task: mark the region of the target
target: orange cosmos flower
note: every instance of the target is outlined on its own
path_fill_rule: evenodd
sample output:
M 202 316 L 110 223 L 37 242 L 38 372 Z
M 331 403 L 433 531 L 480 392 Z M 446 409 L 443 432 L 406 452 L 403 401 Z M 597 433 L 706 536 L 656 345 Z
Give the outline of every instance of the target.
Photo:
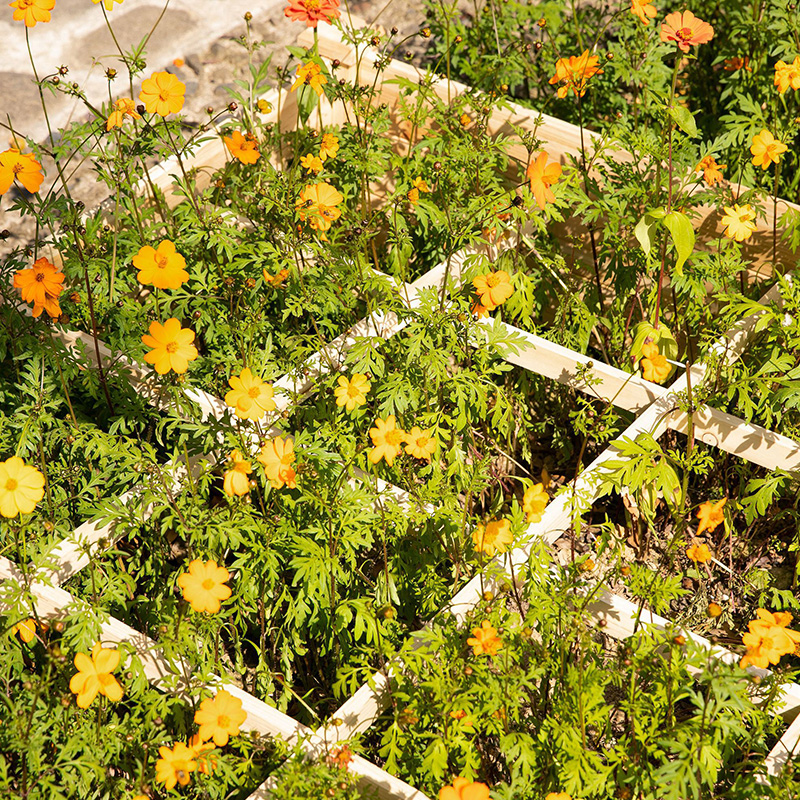
M 723 69 L 726 71 L 731 72 L 737 71 L 743 68 L 747 71 L 752 71 L 752 69 L 749 65 L 750 57 L 742 57 L 737 56 L 726 59 L 723 65 Z
M 0 463 L 0 516 L 11 518 L 15 517 L 19 514 L 31 513 L 44 495 L 45 478 L 43 474 L 36 468 L 26 464 L 23 459 L 13 456 Z
M 697 510 L 697 517 L 700 521 L 697 532 L 698 537 L 705 530 L 712 532 L 722 523 L 724 518 L 722 510 L 728 498 L 723 498 L 712 505 L 711 501 L 703 502 Z
M 177 113 L 184 105 L 185 84 L 169 72 L 154 72 L 151 76 L 143 81 L 139 97 L 148 112 L 157 114 L 163 117 L 167 116 L 171 113 Z
M 310 153 L 301 158 L 300 161 L 301 166 L 306 170 L 315 174 L 321 172 L 323 168 L 323 162 L 321 158 Z
M 250 484 L 247 476 L 252 473 L 251 462 L 244 459 L 238 449 L 231 452 L 230 457 L 233 463 L 232 467 L 224 473 L 223 490 L 228 496 L 244 496 L 250 493 Z
M 9 6 L 15 9 L 12 16 L 15 21 L 23 21 L 26 27 L 33 27 L 39 22 L 49 22 L 51 19 L 50 11 L 55 7 L 55 0 L 15 0 L 15 2 L 9 3 Z
M 284 268 L 278 271 L 275 276 L 270 275 L 265 268 L 262 271 L 262 275 L 266 283 L 270 283 L 277 289 L 289 275 L 289 270 Z
M 438 443 L 434 435 L 433 429 L 423 430 L 415 425 L 406 436 L 406 445 L 405 452 L 413 457 L 421 460 L 430 461 L 433 454 L 438 447 Z
M 738 242 L 748 240 L 757 227 L 754 221 L 756 214 L 755 210 L 748 204 L 741 206 L 736 204 L 732 207 L 724 207 L 724 214 L 721 219 L 721 223 L 725 226 L 724 235 Z
M 191 777 L 191 773 L 197 769 L 196 756 L 196 751 L 182 742 L 177 742 L 172 749 L 165 746 L 159 748 L 160 757 L 156 763 L 156 782 L 164 783 L 167 790 L 171 790 L 178 784 L 185 786 L 189 784 Z
M 274 400 L 274 391 L 271 385 L 265 382 L 258 376 L 254 375 L 249 368 L 244 368 L 238 376 L 232 376 L 228 382 L 232 389 L 225 394 L 225 403 L 232 408 L 240 419 L 258 420 L 266 413 L 273 411 L 277 406 Z
M 349 413 L 366 402 L 366 396 L 369 392 L 371 388 L 371 383 L 365 375 L 356 372 L 349 381 L 345 376 L 339 376 L 337 383 L 339 385 L 334 390 L 334 394 L 336 398 L 336 405 L 340 407 L 344 406 Z
M 765 170 L 769 167 L 771 163 L 779 163 L 781 155 L 788 150 L 787 145 L 775 139 L 769 131 L 765 129 L 755 136 L 749 150 L 753 156 L 752 162 L 754 166 L 760 166 Z
M 714 157 L 709 155 L 703 158 L 694 169 L 696 173 L 703 173 L 703 178 L 710 187 L 723 180 L 722 171 L 728 165 L 724 165 L 717 164 Z
M 551 792 L 546 795 L 545 800 L 574 800 L 568 793 L 564 792 Z
M 526 514 L 528 523 L 540 522 L 542 518 L 544 511 L 549 501 L 549 497 L 542 482 L 527 488 L 523 496 L 523 510 Z
M 123 695 L 123 689 L 116 679 L 111 673 L 118 667 L 120 656 L 118 649 L 106 649 L 98 642 L 92 647 L 91 658 L 83 653 L 78 653 L 74 658 L 74 665 L 79 671 L 70 679 L 69 690 L 77 695 L 77 705 L 84 709 L 89 707 L 98 693 L 115 702 L 119 701 Z
M 26 190 L 32 193 L 38 192 L 43 180 L 43 176 L 40 165 L 32 154 L 23 154 L 15 147 L 0 153 L 0 194 L 7 192 L 16 179 Z
M 296 208 L 302 221 L 308 220 L 312 229 L 324 232 L 330 229 L 332 222 L 341 217 L 341 211 L 335 207 L 344 200 L 343 196 L 332 186 L 326 182 L 320 182 L 304 188 L 299 198 L 296 202 Z
M 488 620 L 483 620 L 481 627 L 472 630 L 473 636 L 467 640 L 467 644 L 472 646 L 474 655 L 486 654 L 493 657 L 503 646 L 502 642 L 497 635 L 497 631 Z
M 142 117 L 135 111 L 135 102 L 130 98 L 120 98 L 113 104 L 113 109 L 108 118 L 106 124 L 106 130 L 108 131 L 115 127 L 121 127 L 126 116 L 136 119 Z
M 12 627 L 9 632 L 11 636 L 18 634 L 20 639 L 27 644 L 34 640 L 35 636 L 36 623 L 34 619 L 30 618 L 29 619 L 23 620 L 13 626 Z
M 756 611 L 758 619 L 748 623 L 749 632 L 743 635 L 743 642 L 747 648 L 747 652 L 740 662 L 740 666 L 745 669 L 749 664 L 764 669 L 770 664 L 777 664 L 781 656 L 796 652 L 798 642 L 800 642 L 800 633 L 786 628 L 792 622 L 792 615 L 786 612 L 772 613 L 760 608 Z
M 438 800 L 490 800 L 489 788 L 485 784 L 478 782 L 474 783 L 463 777 L 457 777 L 453 782 L 453 784 L 440 789 L 438 796 Z
M 331 134 L 324 134 L 322 138 L 319 157 L 324 162 L 327 158 L 331 158 L 335 157 L 339 149 L 339 138 Z
M 682 12 L 675 12 L 667 16 L 660 32 L 660 37 L 663 42 L 674 41 L 683 53 L 688 53 L 689 47 L 709 42 L 713 37 L 714 31 L 712 26 L 696 17 L 689 10 Z
M 513 294 L 514 290 L 510 283 L 510 277 L 507 272 L 501 270 L 474 277 L 473 284 L 482 306 L 489 311 L 494 310 Z
M 424 179 L 417 177 L 412 181 L 412 187 L 407 194 L 408 199 L 412 205 L 416 205 L 419 200 L 419 196 L 420 192 L 426 193 L 430 193 L 432 190 Z
M 664 356 L 660 354 L 657 344 L 650 342 L 646 342 L 642 347 L 642 358 L 640 364 L 642 371 L 643 379 L 657 383 L 663 383 L 670 375 L 672 368 Z
M 291 466 L 295 461 L 295 455 L 293 447 L 293 441 L 289 438 L 276 437 L 265 444 L 257 458 L 264 468 L 265 474 L 273 489 L 280 490 L 285 486 L 291 489 L 296 488 L 296 470 Z
M 485 554 L 492 559 L 496 553 L 504 553 L 513 540 L 510 528 L 510 521 L 505 519 L 488 522 L 486 526 L 478 525 L 474 531 L 472 537 L 475 550 Z
M 572 56 L 567 59 L 559 59 L 556 64 L 556 73 L 549 81 L 550 85 L 561 84 L 556 95 L 560 98 L 565 98 L 571 88 L 576 96 L 584 97 L 589 79 L 596 75 L 603 74 L 603 70 L 599 69 L 599 56 L 589 56 L 589 51 L 585 50 L 580 56 Z
M 800 89 L 800 56 L 796 56 L 790 65 L 780 59 L 775 66 L 774 84 L 778 89 L 779 93 L 784 94 L 790 87 L 794 90 Z
M 320 65 L 312 61 L 297 67 L 296 78 L 289 91 L 295 91 L 300 85 L 309 85 L 319 97 L 324 93 L 322 88 L 327 82 L 327 78 L 322 72 Z
M 223 689 L 217 692 L 216 697 L 203 700 L 199 708 L 195 713 L 194 720 L 199 726 L 198 735 L 202 741 L 212 739 L 218 747 L 223 747 L 228 743 L 229 737 L 238 735 L 240 727 L 247 718 L 247 714 L 242 708 L 242 701 Z
M 649 0 L 631 0 L 631 13 L 639 18 L 643 25 L 648 26 L 650 19 L 655 18 L 658 14 L 656 7 L 649 2 Z
M 188 747 L 194 752 L 194 756 L 197 762 L 197 771 L 202 774 L 207 775 L 211 775 L 216 767 L 217 761 L 215 757 L 209 752 L 215 750 L 215 745 L 211 742 L 204 742 L 197 733 L 189 740 Z M 149 798 L 143 798 L 143 800 L 149 800 Z
M 694 562 L 704 564 L 711 560 L 712 556 L 710 549 L 705 543 L 696 543 L 688 547 L 685 552 L 687 557 Z
M 289 0 L 288 5 L 285 9 L 285 16 L 295 21 L 304 21 L 307 26 L 316 28 L 319 21 L 330 23 L 332 19 L 336 19 L 340 17 L 339 0 Z
M 64 273 L 60 271 L 51 263 L 46 258 L 42 257 L 35 262 L 31 268 L 17 271 L 14 276 L 13 286 L 20 290 L 23 301 L 33 304 L 33 317 L 39 317 L 44 309 L 48 315 L 55 319 L 61 315 L 58 299 L 63 290 Z
M 540 209 L 544 210 L 546 202 L 554 202 L 556 198 L 550 188 L 560 177 L 562 173 L 562 166 L 556 162 L 547 165 L 549 155 L 543 151 L 527 166 L 526 175 L 530 183 L 530 188 Z
M 196 335 L 192 330 L 182 328 L 179 321 L 175 318 L 170 318 L 164 324 L 154 321 L 150 324 L 149 333 L 141 337 L 143 343 L 152 350 L 145 355 L 145 361 L 153 365 L 158 374 L 165 374 L 171 370 L 179 374 L 185 373 L 188 368 L 188 363 L 198 357 L 198 351 L 192 343 Z
M 184 257 L 176 251 L 174 243 L 168 240 L 161 241 L 156 249 L 150 246 L 143 246 L 133 258 L 132 263 L 138 269 L 137 280 L 144 285 L 151 285 L 160 289 L 177 289 L 189 278 Z
M 377 419 L 374 427 L 370 429 L 369 434 L 374 446 L 368 454 L 369 461 L 373 464 L 378 464 L 381 459 L 385 459 L 388 465 L 392 466 L 394 460 L 401 451 L 403 444 L 406 440 L 406 433 L 396 426 L 396 419 L 393 414 L 384 419 Z
M 223 139 L 224 143 L 234 158 L 245 164 L 253 164 L 257 162 L 260 157 L 260 153 L 257 140 L 253 134 L 248 132 L 244 135 L 238 131 L 234 131 L 230 137 L 224 135 Z
M 196 559 L 189 563 L 188 572 L 180 574 L 177 580 L 177 584 L 182 590 L 182 596 L 191 606 L 194 611 L 200 613 L 205 612 L 213 614 L 220 610 L 221 602 L 231 596 L 231 589 L 225 584 L 230 578 L 230 572 L 224 567 L 218 566 L 214 560 L 204 561 Z

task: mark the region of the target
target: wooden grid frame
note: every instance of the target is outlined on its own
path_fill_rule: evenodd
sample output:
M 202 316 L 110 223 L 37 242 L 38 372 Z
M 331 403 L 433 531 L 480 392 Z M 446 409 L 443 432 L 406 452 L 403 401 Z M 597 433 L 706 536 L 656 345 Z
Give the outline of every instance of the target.
M 571 525 L 574 490 L 584 499 L 596 498 L 599 478 L 607 461 L 622 458 L 615 444 L 645 431 L 658 438 L 667 428 L 687 432 L 688 416 L 677 409 L 678 395 L 688 387 L 686 374 L 668 389 L 505 324 L 507 331 L 525 339 L 524 346 L 504 359 L 513 364 L 635 412 L 634 422 L 581 473 L 573 490 L 560 493 L 549 505 L 541 521 L 528 527 L 528 540 L 556 541 Z M 248 716 L 243 728 L 303 742 L 308 755 L 319 755 L 332 745 L 368 728 L 383 708 L 391 670 L 377 673 L 331 716 L 339 723 L 324 725 L 316 732 L 218 677 L 212 684 L 240 697 Z M 51 552 L 53 567 L 28 576 L 8 560 L 0 558 L 0 579 L 25 585 L 42 617 L 57 617 L 66 606 L 82 602 L 57 586 L 88 564 L 92 556 L 114 541 L 113 527 L 85 523 Z M 788 438 L 707 406 L 691 416 L 696 438 L 769 469 L 800 469 L 800 445 Z M 276 382 L 288 394 L 278 397 L 279 412 L 289 407 L 288 397 L 309 394 L 318 375 L 341 367 L 344 354 L 359 336 L 389 338 L 406 326 L 395 314 L 374 313 L 330 343 L 295 372 Z M 102 640 L 128 643 L 142 659 L 145 674 L 153 685 L 185 696 L 186 686 L 173 687 L 177 667 L 160 654 L 157 643 L 114 618 L 101 626 Z M 478 246 L 463 249 L 413 283 L 397 286 L 409 309 L 419 304 L 420 292 L 432 288 L 443 292 L 458 287 L 463 263 L 480 252 L 490 258 L 505 242 Z M 630 637 L 642 612 L 636 605 L 617 595 L 603 590 L 589 608 L 593 616 L 606 622 L 604 632 L 616 638 Z M 380 798 L 426 798 L 422 793 L 363 758 L 355 757 L 349 768 L 377 789 Z M 362 82 L 373 78 L 358 71 L 364 56 L 344 44 L 325 27 L 319 49 L 327 58 L 338 58 L 351 77 Z M 547 118 L 538 122 L 538 131 L 561 156 L 579 150 L 579 130 L 559 120 Z M 755 329 L 758 314 L 736 324 L 712 349 L 728 364 L 739 358 Z M 155 405 L 155 377 L 149 369 L 143 369 L 101 346 L 100 355 L 105 363 L 122 362 L 136 391 Z M 800 715 L 790 725 L 765 762 L 769 775 L 777 774 L 794 751 L 800 738 Z M 446 610 L 461 618 L 479 602 L 483 587 L 477 575 L 454 596 Z M 202 145 L 192 160 L 192 166 L 214 170 L 227 155 L 217 138 Z M 219 418 L 226 408 L 221 400 L 203 391 L 188 389 L 183 394 L 200 406 L 203 416 Z M 188 464 L 168 464 L 165 470 L 171 488 L 177 493 L 205 455 Z M 292 96 L 283 99 L 277 91 L 267 96 L 276 108 L 264 121 L 291 120 L 296 114 Z M 94 341 L 87 334 L 59 331 L 54 334 L 73 350 L 84 349 L 92 361 Z M 800 686 L 785 683 L 779 713 L 792 718 L 800 707 Z M 734 654 L 693 633 L 684 633 L 716 657 L 728 662 L 738 660 Z M 507 119 L 492 120 L 490 130 L 500 131 L 512 117 L 526 116 L 530 126 L 540 115 L 514 106 Z M 155 174 L 156 185 L 168 192 L 176 166 L 167 162 Z M 529 557 L 530 543 L 506 554 L 512 567 L 522 566 Z M 383 75 L 409 75 L 410 66 L 393 61 Z M 645 611 L 646 622 L 657 629 L 671 626 L 668 620 Z M 690 372 L 693 387 L 703 381 L 706 366 L 697 363 Z M 776 286 L 761 299 L 761 303 L 781 303 Z M 325 124 L 341 122 L 340 114 L 327 106 Z M 125 505 L 137 501 L 137 489 L 118 498 Z M 382 483 L 381 487 L 407 502 L 404 491 Z M 447 95 L 466 91 L 466 87 L 449 82 Z M 250 797 L 268 797 L 269 780 Z M 587 368 L 593 377 L 587 384 L 582 377 Z M 391 101 L 392 86 L 387 97 L 381 88 L 381 100 Z M 753 674 L 766 675 L 769 671 L 750 668 Z M 442 83 L 435 85 L 436 92 L 445 92 Z

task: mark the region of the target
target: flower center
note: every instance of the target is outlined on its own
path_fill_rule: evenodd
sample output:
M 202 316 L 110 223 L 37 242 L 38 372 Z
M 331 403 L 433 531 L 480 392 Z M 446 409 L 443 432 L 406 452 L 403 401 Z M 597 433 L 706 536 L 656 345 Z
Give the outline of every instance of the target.
M 7 491 L 12 492 L 16 490 L 18 486 L 18 481 L 10 477 L 6 482 L 5 487 Z
M 18 4 L 18 8 L 20 9 L 27 8 L 33 5 L 34 5 L 34 0 L 19 0 Z
M 23 163 L 19 162 L 17 162 L 12 166 L 12 170 L 15 175 L 20 173 L 23 171 L 24 167 Z
M 686 27 L 684 27 L 677 30 L 676 33 L 678 37 L 684 40 L 690 40 L 693 36 L 693 29 Z
M 226 728 L 230 727 L 230 720 L 228 716 L 223 714 L 219 716 L 217 722 L 219 727 Z
M 167 267 L 168 262 L 167 257 L 157 252 L 154 258 L 156 264 L 158 268 L 163 269 Z
M 386 434 L 386 438 L 385 440 L 387 444 L 393 447 L 399 446 L 402 442 L 402 435 L 401 431 L 397 430 L 392 430 Z
M 348 385 L 347 393 L 349 397 L 354 398 L 359 396 L 360 392 L 359 388 L 352 383 Z
M 170 96 L 168 91 L 163 89 L 161 89 L 159 93 L 159 99 L 163 101 L 168 101 Z
M 255 399 L 259 397 L 261 392 L 259 387 L 255 386 L 250 388 L 247 393 L 249 397 Z
M 203 581 L 201 585 L 204 590 L 209 591 L 214 587 L 214 582 L 212 579 L 208 578 Z
M 308 11 L 315 11 L 319 10 L 321 4 L 319 0 L 305 0 L 305 6 Z
M 500 279 L 496 273 L 491 273 L 487 278 L 487 285 L 491 287 L 495 287 L 500 283 Z
M 179 768 L 175 771 L 176 777 L 180 783 L 182 781 L 187 777 L 185 770 Z
M 38 282 L 43 282 L 45 279 L 45 274 L 42 272 L 39 272 L 35 273 L 35 280 Z
M 176 353 L 178 350 L 178 343 L 173 341 L 166 344 L 165 348 L 168 353 Z

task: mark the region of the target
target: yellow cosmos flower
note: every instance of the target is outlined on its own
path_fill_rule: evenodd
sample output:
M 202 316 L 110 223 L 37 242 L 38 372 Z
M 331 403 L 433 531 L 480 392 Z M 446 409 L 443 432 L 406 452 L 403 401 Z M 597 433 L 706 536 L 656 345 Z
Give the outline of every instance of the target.
M 184 257 L 176 251 L 174 243 L 168 240 L 161 241 L 156 249 L 150 246 L 143 246 L 132 259 L 133 265 L 138 269 L 137 280 L 144 285 L 151 285 L 160 289 L 178 289 L 189 278 Z
M 706 544 L 695 543 L 688 547 L 685 552 L 687 557 L 694 562 L 704 564 L 711 560 L 712 556 L 710 549 Z
M 777 88 L 780 94 L 784 94 L 790 87 L 794 90 L 800 89 L 800 56 L 796 56 L 790 65 L 782 60 L 778 61 L 775 66 L 774 84 Z
M 18 21 L 24 21 L 25 26 L 30 28 L 35 26 L 39 22 L 49 22 L 51 19 L 51 12 L 55 5 L 55 0 L 16 0 L 8 5 L 15 9 L 12 16 L 13 20 Z
M 343 196 L 332 186 L 326 182 L 320 182 L 304 188 L 295 204 L 301 221 L 309 220 L 309 224 L 313 229 L 324 232 L 330 229 L 332 222 L 341 217 L 341 212 L 336 206 L 344 200 Z
M 793 618 L 788 612 L 780 612 L 772 613 L 760 607 L 756 613 L 758 618 L 748 623 L 748 633 L 744 634 L 742 639 L 747 648 L 747 652 L 740 662 L 742 668 L 752 665 L 764 669 L 770 664 L 777 664 L 783 655 L 795 653 L 800 642 L 800 632 L 787 629 Z
M 700 522 L 697 532 L 698 537 L 705 530 L 712 532 L 722 523 L 724 518 L 722 510 L 728 498 L 725 497 L 713 504 L 709 501 L 706 501 L 700 505 L 697 511 L 697 518 Z
M 25 644 L 29 643 L 35 639 L 35 635 L 36 624 L 34 619 L 29 618 L 16 624 L 10 629 L 10 633 L 12 636 L 19 635 L 19 637 Z
M 177 580 L 177 584 L 182 590 L 183 597 L 191 606 L 194 611 L 200 613 L 204 612 L 214 614 L 220 610 L 221 602 L 231 596 L 231 589 L 225 584 L 230 578 L 230 574 L 225 567 L 218 566 L 214 560 L 204 561 L 196 559 L 190 562 L 188 572 L 180 574 Z
M 77 695 L 77 705 L 82 709 L 88 708 L 99 693 L 115 703 L 123 697 L 123 689 L 111 673 L 119 666 L 120 656 L 118 649 L 103 648 L 99 642 L 92 647 L 91 658 L 86 654 L 78 653 L 74 658 L 74 664 L 78 671 L 71 679 L 69 685 L 70 691 Z
M 331 134 L 324 134 L 322 138 L 319 157 L 323 162 L 329 158 L 334 158 L 338 152 L 339 148 L 339 138 Z
M 182 742 L 177 742 L 172 749 L 165 746 L 159 748 L 160 757 L 156 763 L 156 781 L 164 784 L 167 791 L 171 790 L 178 784 L 185 786 L 189 784 L 191 777 L 191 773 L 197 769 L 196 752 Z
M 125 117 L 128 116 L 134 119 L 138 119 L 142 116 L 135 111 L 135 102 L 130 98 L 120 98 L 114 103 L 113 108 L 106 122 L 106 130 L 108 131 L 116 127 L 122 127 Z M 99 2 L 99 0 L 93 0 L 93 2 Z M 122 2 L 122 0 L 117 1 Z
M 366 395 L 370 392 L 371 384 L 365 375 L 356 372 L 349 381 L 345 376 L 340 376 L 337 381 L 338 385 L 334 392 L 336 399 L 336 405 L 340 407 L 344 406 L 348 412 L 352 412 L 356 408 L 362 405 L 366 402 Z
M 252 133 L 247 133 L 243 135 L 240 131 L 235 131 L 229 136 L 224 136 L 222 140 L 234 158 L 245 164 L 255 164 L 260 157 L 260 152 L 257 139 Z
M 307 85 L 311 87 L 319 97 L 324 93 L 322 88 L 327 82 L 327 78 L 322 72 L 321 66 L 312 61 L 302 65 L 298 66 L 296 73 L 296 79 L 291 87 L 290 91 L 295 91 L 300 85 Z
M 165 117 L 172 113 L 180 111 L 184 104 L 185 84 L 169 72 L 154 72 L 151 76 L 143 81 L 139 96 L 139 100 L 144 104 L 147 111 Z
M 208 698 L 202 701 L 200 707 L 195 713 L 194 720 L 199 726 L 198 736 L 203 741 L 212 739 L 219 748 L 226 745 L 230 736 L 235 736 L 239 734 L 241 726 L 247 718 L 247 714 L 242 707 L 242 701 L 225 690 L 220 690 L 214 698 Z
M 545 798 L 545 800 L 573 800 L 571 796 L 565 792 L 550 792 Z
M 731 207 L 724 207 L 725 213 L 720 222 L 725 226 L 724 235 L 739 242 L 749 239 L 757 227 L 753 221 L 756 215 L 755 210 L 748 204 L 741 206 L 737 204 Z
M 315 174 L 320 173 L 323 169 L 323 163 L 321 158 L 310 153 L 301 158 L 300 161 L 301 166 L 306 170 Z
M 472 646 L 474 655 L 486 654 L 493 657 L 503 646 L 501 639 L 497 635 L 497 631 L 488 620 L 483 620 L 481 627 L 472 630 L 473 636 L 472 638 L 467 639 L 467 644 Z
M 249 494 L 250 488 L 249 480 L 247 476 L 251 474 L 252 470 L 251 462 L 244 459 L 238 449 L 231 452 L 230 457 L 233 464 L 231 468 L 224 473 L 223 489 L 226 495 L 231 496 L 243 496 Z
M 231 388 L 225 395 L 225 403 L 232 408 L 240 419 L 258 420 L 268 412 L 275 410 L 277 406 L 274 400 L 274 391 L 271 385 L 263 381 L 259 376 L 253 375 L 249 368 L 244 368 L 239 376 L 232 376 L 228 381 Z
M 490 797 L 488 785 L 478 782 L 474 782 L 462 777 L 457 777 L 453 782 L 453 784 L 440 789 L 438 796 L 438 800 L 489 800 Z
M 31 513 L 44 494 L 45 477 L 37 468 L 27 465 L 20 457 L 13 456 L 0 463 L 0 515 L 7 518 L 12 518 L 20 514 Z
M 152 350 L 145 355 L 145 361 L 153 365 L 157 373 L 165 374 L 171 370 L 179 374 L 185 373 L 188 368 L 188 363 L 198 357 L 198 351 L 192 343 L 195 337 L 194 331 L 187 329 L 183 329 L 176 318 L 170 318 L 163 324 L 153 320 L 149 328 L 149 333 L 141 337 L 143 343 Z
M 381 459 L 385 459 L 388 465 L 392 466 L 394 460 L 401 451 L 403 444 L 406 440 L 406 433 L 396 426 L 396 420 L 393 414 L 384 419 L 377 419 L 374 427 L 370 429 L 369 434 L 374 446 L 368 454 L 369 461 L 373 464 L 379 463 Z
M 668 378 L 672 371 L 672 367 L 663 355 L 660 355 L 658 345 L 652 342 L 647 342 L 642 347 L 642 353 L 643 357 L 640 363 L 644 379 L 650 381 L 658 383 L 662 383 Z
M 98 4 L 99 2 L 103 2 L 105 9 L 110 12 L 113 8 L 115 2 L 121 4 L 124 0 L 92 0 L 93 4 Z
M 481 552 L 492 558 L 497 553 L 504 553 L 513 540 L 510 527 L 510 520 L 501 519 L 477 526 L 472 535 L 474 548 L 477 552 Z
M 773 163 L 778 164 L 780 160 L 780 156 L 788 149 L 787 145 L 780 141 L 775 139 L 769 130 L 764 129 L 758 134 L 754 136 L 750 151 L 753 156 L 752 162 L 754 166 L 760 166 L 765 170 Z
M 514 290 L 510 282 L 510 277 L 507 272 L 501 270 L 474 277 L 473 284 L 482 306 L 489 311 L 494 310 L 513 294 Z
M 32 154 L 24 154 L 13 148 L 0 153 L 0 195 L 8 191 L 16 179 L 26 190 L 32 193 L 37 193 L 44 179 L 41 166 Z
M 435 438 L 433 429 L 422 430 L 418 426 L 414 426 L 406 435 L 406 443 L 405 452 L 415 458 L 427 461 L 430 461 L 432 456 L 438 447 L 437 439 Z
M 549 497 L 544 487 L 544 483 L 538 483 L 526 489 L 523 496 L 523 510 L 526 514 L 528 523 L 540 522 L 542 518 L 544 511 L 549 501 Z
M 296 488 L 296 473 L 292 465 L 295 461 L 295 457 L 293 441 L 289 438 L 276 437 L 263 445 L 257 460 L 264 466 L 265 474 L 273 489 L 280 490 L 285 486 L 291 489 Z

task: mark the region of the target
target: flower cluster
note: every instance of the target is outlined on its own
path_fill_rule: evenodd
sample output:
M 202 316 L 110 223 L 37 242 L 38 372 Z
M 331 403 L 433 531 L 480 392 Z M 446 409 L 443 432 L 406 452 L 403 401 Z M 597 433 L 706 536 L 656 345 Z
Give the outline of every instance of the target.
M 429 461 L 439 445 L 433 429 L 424 430 L 415 425 L 409 433 L 397 427 L 395 415 L 391 415 L 384 419 L 377 418 L 374 427 L 370 429 L 369 433 L 373 446 L 368 455 L 369 461 L 373 464 L 378 464 L 383 458 L 389 466 L 393 465 L 395 459 L 403 449 L 403 444 L 406 443 L 405 452 L 413 457 L 422 460 Z

